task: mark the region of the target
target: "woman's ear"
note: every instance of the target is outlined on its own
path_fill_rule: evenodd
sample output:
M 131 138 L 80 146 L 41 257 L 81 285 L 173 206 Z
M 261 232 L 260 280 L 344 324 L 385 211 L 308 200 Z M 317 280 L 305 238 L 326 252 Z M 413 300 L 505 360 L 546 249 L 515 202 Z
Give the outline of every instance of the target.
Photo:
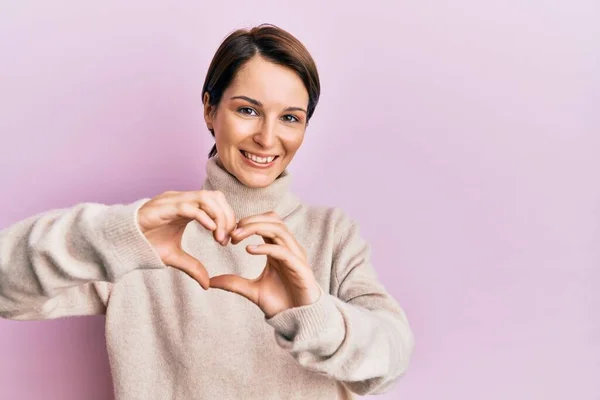
M 214 116 L 213 108 L 210 104 L 210 96 L 208 92 L 205 92 L 203 97 L 204 115 L 205 122 L 209 130 L 213 130 L 213 114 Z

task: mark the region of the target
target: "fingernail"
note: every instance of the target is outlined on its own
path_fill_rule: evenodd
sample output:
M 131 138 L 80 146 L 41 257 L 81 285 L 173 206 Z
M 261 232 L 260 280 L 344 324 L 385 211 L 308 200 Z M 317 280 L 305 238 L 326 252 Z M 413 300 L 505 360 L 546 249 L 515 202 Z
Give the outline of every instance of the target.
M 242 228 L 238 228 L 236 229 L 231 233 L 235 235 L 236 235 L 240 233 L 242 230 Z

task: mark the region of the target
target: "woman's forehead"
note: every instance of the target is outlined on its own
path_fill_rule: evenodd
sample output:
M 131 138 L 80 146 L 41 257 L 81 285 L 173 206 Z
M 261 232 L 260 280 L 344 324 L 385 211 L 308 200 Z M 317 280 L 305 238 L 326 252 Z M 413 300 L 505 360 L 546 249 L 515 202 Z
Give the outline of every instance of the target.
M 301 79 L 296 72 L 290 68 L 267 61 L 260 57 L 255 57 L 240 68 L 227 91 L 228 97 L 239 96 L 246 96 L 257 100 L 264 104 L 273 103 L 281 103 L 287 106 L 305 106 L 308 101 L 308 93 Z

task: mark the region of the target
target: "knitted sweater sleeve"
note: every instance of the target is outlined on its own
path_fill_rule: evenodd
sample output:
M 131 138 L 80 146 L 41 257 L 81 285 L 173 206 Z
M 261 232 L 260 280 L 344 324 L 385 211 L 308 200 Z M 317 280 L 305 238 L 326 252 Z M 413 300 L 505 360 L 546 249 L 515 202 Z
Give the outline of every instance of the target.
M 0 318 L 20 320 L 49 319 L 77 315 L 104 314 L 111 285 L 124 275 L 136 269 L 156 269 L 166 267 L 139 229 L 137 222 L 137 211 L 149 199 L 143 199 L 127 205 L 105 205 L 93 203 L 81 203 L 71 208 L 48 211 L 28 218 L 0 231 Z
M 370 247 L 360 236 L 358 224 L 344 216 L 337 224 L 336 230 L 339 234 L 339 241 L 334 253 L 332 272 L 336 290 L 332 293 L 323 293 L 315 304 L 286 310 L 266 321 L 274 328 L 277 343 L 286 350 L 303 366 L 317 373 L 329 376 L 343 383 L 350 391 L 362 395 L 383 393 L 388 391 L 406 371 L 414 346 L 414 337 L 404 312 L 379 281 L 370 260 Z

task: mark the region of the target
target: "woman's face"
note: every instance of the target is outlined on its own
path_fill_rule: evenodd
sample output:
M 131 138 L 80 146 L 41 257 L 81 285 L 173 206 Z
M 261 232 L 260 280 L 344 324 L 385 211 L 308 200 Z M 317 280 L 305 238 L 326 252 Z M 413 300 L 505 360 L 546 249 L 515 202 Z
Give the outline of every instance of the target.
M 255 56 L 239 69 L 230 86 L 225 90 L 215 114 L 208 105 L 208 93 L 204 99 L 204 113 L 206 123 L 209 129 L 214 129 L 217 151 L 224 167 L 241 182 L 246 186 L 256 188 L 268 186 L 280 175 L 293 158 L 303 141 L 307 119 L 308 92 L 299 76 L 291 69 L 267 61 L 259 56 Z

